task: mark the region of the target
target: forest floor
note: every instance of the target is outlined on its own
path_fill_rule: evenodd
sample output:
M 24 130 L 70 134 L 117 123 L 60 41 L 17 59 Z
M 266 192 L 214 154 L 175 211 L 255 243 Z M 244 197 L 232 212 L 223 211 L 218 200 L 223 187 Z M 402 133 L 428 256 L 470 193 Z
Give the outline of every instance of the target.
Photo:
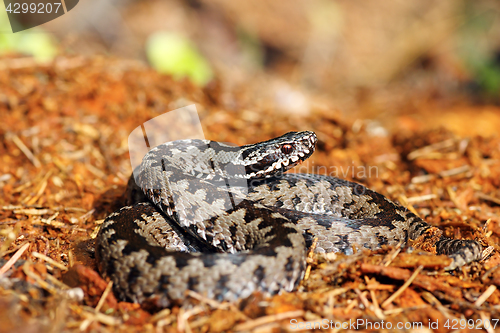
M 178 82 L 159 74 L 137 62 L 105 58 L 60 57 L 52 65 L 38 65 L 28 60 L 4 59 L 0 71 L 0 190 L 0 332 L 113 331 L 165 331 L 208 332 L 231 331 L 294 331 L 306 329 L 314 322 L 333 328 L 356 322 L 355 328 L 376 329 L 422 324 L 424 328 L 445 332 L 457 329 L 471 330 L 484 327 L 490 332 L 500 318 L 500 258 L 499 254 L 500 214 L 500 113 L 498 107 L 467 104 L 411 103 L 412 107 L 381 121 L 370 119 L 370 111 L 358 110 L 355 116 L 347 115 L 324 103 L 313 104 L 308 112 L 289 113 L 275 109 L 272 103 L 253 104 L 254 97 L 246 90 L 223 92 L 219 81 L 201 90 L 186 81 Z M 234 304 L 216 302 L 190 293 L 190 304 L 151 313 L 134 304 L 117 301 L 109 290 L 109 283 L 98 275 L 91 249 L 92 241 L 105 217 L 123 204 L 123 194 L 131 170 L 127 140 L 131 131 L 154 116 L 195 103 L 206 138 L 240 145 L 268 139 L 293 130 L 314 130 L 319 140 L 316 152 L 298 171 L 325 173 L 362 183 L 407 207 L 449 237 L 477 239 L 496 250 L 488 258 L 452 272 L 443 271 L 449 263 L 448 257 L 419 252 L 407 253 L 405 249 L 387 248 L 374 252 L 361 250 L 351 257 L 340 255 L 310 255 L 307 274 L 297 291 L 266 298 L 258 294 Z

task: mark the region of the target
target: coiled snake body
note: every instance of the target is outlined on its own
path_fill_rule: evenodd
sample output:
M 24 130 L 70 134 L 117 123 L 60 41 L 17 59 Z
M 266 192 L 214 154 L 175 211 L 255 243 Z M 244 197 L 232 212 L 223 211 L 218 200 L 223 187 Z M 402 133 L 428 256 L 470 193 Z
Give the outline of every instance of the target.
M 352 255 L 353 246 L 376 249 L 385 244 L 394 245 L 423 237 L 430 226 L 411 212 L 361 185 L 336 178 L 309 174 L 282 174 L 287 170 L 306 159 L 313 153 L 317 139 L 313 132 L 290 132 L 280 137 L 256 144 L 238 147 L 202 140 L 181 140 L 160 145 L 150 150 L 129 183 L 129 201 L 140 202 L 123 208 L 107 217 L 102 226 L 96 241 L 96 255 L 100 272 L 113 280 L 115 294 L 122 300 L 137 302 L 153 301 L 156 306 L 166 306 L 184 299 L 186 290 L 193 290 L 209 298 L 232 301 L 258 291 L 272 295 L 282 290 L 292 291 L 303 277 L 307 247 L 317 237 L 316 252 L 341 252 Z M 447 269 L 453 269 L 480 258 L 482 247 L 478 242 L 469 240 L 455 240 L 440 236 L 435 245 L 437 253 L 449 255 L 454 261 Z

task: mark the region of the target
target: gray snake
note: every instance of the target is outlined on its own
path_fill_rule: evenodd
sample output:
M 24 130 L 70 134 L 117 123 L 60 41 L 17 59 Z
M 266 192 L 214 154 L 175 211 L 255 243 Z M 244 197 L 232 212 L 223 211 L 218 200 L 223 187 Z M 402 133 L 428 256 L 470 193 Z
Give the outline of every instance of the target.
M 120 300 L 142 303 L 147 302 L 162 307 L 183 301 L 187 290 L 192 290 L 212 299 L 232 301 L 249 296 L 256 291 L 269 295 L 284 291 L 293 291 L 304 275 L 306 252 L 313 239 L 317 239 L 316 252 L 340 252 L 352 255 L 354 247 L 376 250 L 383 245 L 395 245 L 424 237 L 431 226 L 403 207 L 359 184 L 327 176 L 307 174 L 285 174 L 284 172 L 308 158 L 314 151 L 317 140 L 314 132 L 289 132 L 269 141 L 238 147 L 207 140 L 180 140 L 159 145 L 148 152 L 129 182 L 128 197 L 131 204 L 108 216 L 102 225 L 96 241 L 96 255 L 99 271 L 113 281 L 114 292 Z M 481 258 L 482 247 L 477 241 L 451 239 L 441 235 L 435 244 L 437 254 L 447 254 L 452 260 L 450 270 Z

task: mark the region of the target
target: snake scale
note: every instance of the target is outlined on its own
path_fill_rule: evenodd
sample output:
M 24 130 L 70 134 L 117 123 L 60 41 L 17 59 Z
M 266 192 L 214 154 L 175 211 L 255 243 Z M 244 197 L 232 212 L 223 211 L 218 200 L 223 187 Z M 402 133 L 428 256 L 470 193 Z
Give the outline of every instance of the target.
M 182 140 L 165 143 L 150 150 L 130 180 L 128 188 L 129 205 L 108 216 L 102 225 L 96 241 L 96 255 L 99 271 L 113 281 L 114 292 L 121 300 L 141 303 L 152 302 L 157 306 L 165 307 L 184 300 L 189 289 L 212 299 L 233 301 L 259 291 L 267 295 L 293 290 L 304 276 L 306 253 L 313 240 L 317 239 L 316 252 L 340 252 L 351 255 L 354 248 L 378 249 L 383 245 L 395 245 L 424 237 L 431 226 L 403 207 L 359 184 L 327 176 L 308 174 L 285 174 L 284 172 L 308 158 L 315 149 L 317 138 L 313 132 L 291 132 L 269 141 L 238 147 L 207 140 Z M 457 240 L 439 236 L 435 244 L 436 252 L 453 258 L 449 270 L 480 259 L 482 247 L 476 240 Z

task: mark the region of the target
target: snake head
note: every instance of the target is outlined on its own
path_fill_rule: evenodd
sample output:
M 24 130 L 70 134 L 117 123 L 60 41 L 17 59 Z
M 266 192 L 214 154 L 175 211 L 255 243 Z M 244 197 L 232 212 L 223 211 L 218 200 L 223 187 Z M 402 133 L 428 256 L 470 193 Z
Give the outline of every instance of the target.
M 268 178 L 284 172 L 288 170 L 307 159 L 314 151 L 317 140 L 316 133 L 309 131 L 304 131 L 300 132 L 290 132 L 276 138 L 266 141 L 242 147 L 241 162 L 245 166 L 246 178 Z

